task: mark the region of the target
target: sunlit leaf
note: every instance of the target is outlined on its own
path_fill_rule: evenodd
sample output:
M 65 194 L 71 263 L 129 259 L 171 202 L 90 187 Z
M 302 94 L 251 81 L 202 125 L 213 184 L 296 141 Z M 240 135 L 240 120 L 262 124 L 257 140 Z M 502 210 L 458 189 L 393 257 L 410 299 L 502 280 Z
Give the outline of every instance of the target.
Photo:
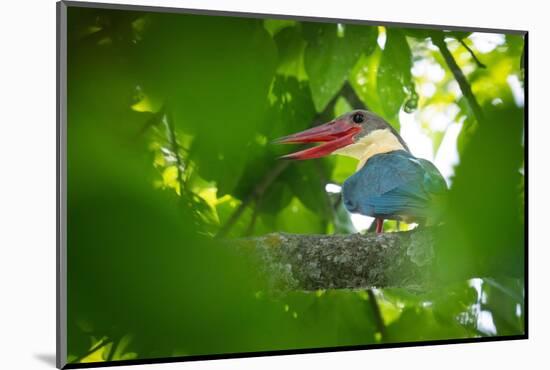
M 376 27 L 367 26 L 314 23 L 303 23 L 303 29 L 304 37 L 308 43 L 305 54 L 305 66 L 310 82 L 314 102 L 318 112 L 322 111 L 326 105 L 340 88 L 358 59 L 363 53 L 370 54 L 376 45 Z
M 388 29 L 386 44 L 381 56 L 377 77 L 377 91 L 379 95 L 384 114 L 388 117 L 395 117 L 399 111 L 406 98 L 410 96 L 414 87 L 412 86 L 411 73 L 412 62 L 410 48 L 404 35 L 401 31 L 393 29 Z

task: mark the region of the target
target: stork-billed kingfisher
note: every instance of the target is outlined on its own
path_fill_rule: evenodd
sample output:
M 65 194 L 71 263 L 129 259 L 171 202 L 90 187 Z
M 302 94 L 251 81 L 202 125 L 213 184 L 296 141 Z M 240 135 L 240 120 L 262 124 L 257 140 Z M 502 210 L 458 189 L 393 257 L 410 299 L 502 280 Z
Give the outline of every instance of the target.
M 349 211 L 376 218 L 376 232 L 381 233 L 384 219 L 401 220 L 408 222 L 424 223 L 431 215 L 431 205 L 447 188 L 446 183 L 438 169 L 428 160 L 417 158 L 411 153 L 406 143 L 393 127 L 382 118 L 367 110 L 355 110 L 326 123 L 301 132 L 278 139 L 276 143 L 323 143 L 321 145 L 286 155 L 280 158 L 302 160 L 322 157 L 331 154 L 338 154 L 355 158 L 359 160 L 356 172 L 343 183 L 342 194 L 345 207 Z

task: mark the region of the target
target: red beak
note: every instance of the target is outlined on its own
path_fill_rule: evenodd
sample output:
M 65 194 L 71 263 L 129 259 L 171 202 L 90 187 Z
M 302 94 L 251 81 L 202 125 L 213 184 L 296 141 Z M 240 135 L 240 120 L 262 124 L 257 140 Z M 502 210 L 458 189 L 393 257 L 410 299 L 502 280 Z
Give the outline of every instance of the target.
M 282 159 L 295 159 L 300 160 L 317 158 L 325 156 L 330 154 L 336 150 L 351 144 L 354 142 L 354 136 L 362 130 L 361 126 L 357 124 L 351 124 L 343 120 L 334 120 L 329 122 L 298 133 L 275 140 L 275 143 L 281 144 L 294 143 L 324 143 L 324 144 L 297 152 L 280 157 Z

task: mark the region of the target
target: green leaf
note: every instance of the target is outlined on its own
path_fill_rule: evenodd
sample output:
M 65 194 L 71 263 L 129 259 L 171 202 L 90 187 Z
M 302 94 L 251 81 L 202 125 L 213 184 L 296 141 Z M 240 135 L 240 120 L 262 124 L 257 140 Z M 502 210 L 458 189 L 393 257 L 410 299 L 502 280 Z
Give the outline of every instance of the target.
M 482 289 L 486 299 L 482 303 L 482 308 L 490 310 L 498 335 L 515 335 L 524 333 L 524 297 L 523 293 L 524 281 L 521 279 L 509 279 L 500 277 L 499 279 L 489 278 L 483 279 Z
M 284 176 L 285 181 L 289 184 L 290 188 L 295 196 L 299 198 L 302 203 L 310 210 L 318 215 L 322 218 L 328 219 L 329 211 L 329 205 L 327 195 L 324 188 L 326 184 L 323 181 L 327 176 L 323 162 L 314 163 L 313 161 L 302 161 L 294 163 L 285 173 Z
M 332 24 L 310 23 L 304 22 L 303 27 L 304 37 L 308 43 L 305 53 L 305 66 L 310 82 L 314 102 L 317 111 L 321 112 L 332 98 L 339 90 L 362 53 L 369 54 L 373 51 L 376 44 L 377 31 L 375 27 L 367 26 Z
M 295 26 L 297 22 L 293 20 L 268 19 L 265 19 L 263 23 L 265 28 L 270 34 L 270 35 L 274 36 L 283 30 L 287 28 Z
M 399 318 L 387 327 L 387 339 L 391 342 L 399 341 L 400 342 L 442 339 L 454 339 L 467 337 L 467 333 L 465 329 L 460 326 L 457 322 L 449 322 L 444 325 L 437 321 L 432 311 L 425 309 L 416 309 L 412 307 L 406 307 L 403 311 Z
M 339 97 L 334 107 L 334 116 L 337 117 L 349 112 L 353 109 L 350 104 L 345 98 L 341 97 Z
M 433 31 L 428 29 L 405 28 L 404 28 L 402 30 L 403 32 L 406 36 L 416 38 L 422 40 L 429 38 L 430 36 Z
M 279 53 L 279 62 L 278 64 L 277 73 L 286 76 L 293 76 L 300 80 L 304 80 L 308 78 L 304 66 L 304 55 L 306 44 L 302 37 L 299 25 L 292 27 L 287 27 L 278 32 L 274 37 Z
M 316 113 L 308 83 L 305 81 L 299 81 L 294 77 L 288 77 L 277 75 L 273 82 L 270 97 L 272 101 L 268 114 L 260 128 L 261 133 L 267 137 L 268 141 L 303 130 L 311 126 Z M 274 151 L 278 156 L 288 152 L 289 147 L 285 146 L 267 145 L 268 149 Z
M 382 116 L 384 112 L 382 106 L 379 95 L 377 91 L 377 85 L 378 81 L 377 76 L 377 72 L 379 68 L 382 51 L 377 45 L 374 51 L 368 56 L 362 55 L 351 72 L 349 79 L 350 83 L 362 101 L 364 101 L 370 111 L 374 112 Z
M 438 273 L 448 279 L 459 277 L 498 276 L 506 274 L 510 276 L 523 276 L 524 243 L 523 238 L 524 228 L 519 217 L 520 201 L 518 190 L 521 179 L 520 169 L 523 162 L 522 136 L 523 132 L 523 112 L 512 103 L 496 107 L 487 105 L 483 107 L 487 117 L 483 123 L 478 125 L 461 155 L 451 190 L 448 195 L 445 230 L 441 235 L 442 240 L 438 242 L 442 247 L 439 252 Z M 498 152 L 498 160 L 494 159 Z
M 283 209 L 289 204 L 292 199 L 292 193 L 287 183 L 281 180 L 275 182 L 271 185 L 263 196 L 260 201 L 260 208 L 261 212 L 267 213 L 275 215 Z
M 385 117 L 396 117 L 403 103 L 411 91 L 412 82 L 411 75 L 412 62 L 411 51 L 404 35 L 402 31 L 395 29 L 387 28 L 387 38 L 385 46 L 381 56 L 377 79 L 377 90 Z
M 324 233 L 326 222 L 317 214 L 311 211 L 301 203 L 297 197 L 293 197 L 289 204 L 275 215 L 263 214 L 259 217 L 264 225 L 268 226 L 268 230 L 277 230 L 282 232 L 297 233 Z

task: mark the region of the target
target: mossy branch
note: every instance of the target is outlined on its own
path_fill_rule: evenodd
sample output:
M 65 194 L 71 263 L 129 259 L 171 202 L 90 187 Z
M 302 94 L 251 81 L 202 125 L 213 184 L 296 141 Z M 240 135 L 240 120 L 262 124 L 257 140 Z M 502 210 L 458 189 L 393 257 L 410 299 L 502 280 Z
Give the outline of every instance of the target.
M 434 259 L 432 230 L 427 228 L 412 231 L 377 234 L 372 233 L 341 235 L 311 235 L 274 233 L 263 236 L 238 239 L 231 242 L 250 252 L 259 259 L 257 263 L 271 290 L 277 291 L 294 290 L 311 290 L 341 288 L 361 289 L 368 288 L 397 287 L 417 290 L 425 288 L 427 282 L 431 281 L 431 265 Z

